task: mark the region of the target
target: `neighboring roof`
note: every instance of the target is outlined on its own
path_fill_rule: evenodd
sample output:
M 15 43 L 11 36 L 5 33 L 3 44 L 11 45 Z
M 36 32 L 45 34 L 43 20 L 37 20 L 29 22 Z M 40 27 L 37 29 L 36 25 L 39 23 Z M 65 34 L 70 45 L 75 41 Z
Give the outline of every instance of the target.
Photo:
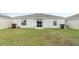
M 74 19 L 79 19 L 79 14 L 77 14 L 67 17 L 67 19 L 76 20 Z
M 14 17 L 15 18 L 25 18 L 30 19 L 34 18 L 32 19 L 43 18 L 47 18 L 45 19 L 49 18 L 53 19 L 51 18 L 63 19 L 64 17 L 52 15 L 40 13 L 36 13 L 32 14 L 26 15 Z
M 0 17 L 9 18 L 10 18 L 10 17 L 4 14 L 0 13 Z

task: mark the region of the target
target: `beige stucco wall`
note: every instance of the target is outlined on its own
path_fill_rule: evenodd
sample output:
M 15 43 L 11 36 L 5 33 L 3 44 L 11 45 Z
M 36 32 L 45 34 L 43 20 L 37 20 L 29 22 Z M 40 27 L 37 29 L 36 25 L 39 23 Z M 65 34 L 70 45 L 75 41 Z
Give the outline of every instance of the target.
M 35 20 L 33 19 L 15 19 L 14 18 L 13 23 L 17 24 L 17 27 L 24 28 L 34 28 L 35 26 Z M 22 20 L 27 20 L 27 25 L 23 25 L 25 26 L 21 25 Z
M 75 20 L 67 20 L 66 23 L 67 27 L 68 25 L 68 28 L 77 29 L 79 29 L 79 20 L 73 19 Z
M 43 22 L 44 28 L 60 28 L 60 24 L 65 24 L 65 19 L 47 19 L 43 20 L 44 24 Z M 53 21 L 57 21 L 57 25 L 53 25 Z
M 43 24 L 43 28 L 60 28 L 60 24 L 65 24 L 65 19 L 42 19 Z M 34 19 L 25 19 L 23 20 L 27 20 L 27 25 L 23 26 L 22 27 L 21 23 L 23 19 L 14 19 L 13 22 L 14 23 L 18 24 L 17 25 L 17 27 L 24 28 L 36 28 L 37 26 L 36 21 L 38 20 Z M 55 26 L 53 25 L 53 21 L 56 20 L 57 21 L 57 25 Z
M 11 28 L 12 20 L 8 18 L 0 18 L 0 29 L 2 29 Z

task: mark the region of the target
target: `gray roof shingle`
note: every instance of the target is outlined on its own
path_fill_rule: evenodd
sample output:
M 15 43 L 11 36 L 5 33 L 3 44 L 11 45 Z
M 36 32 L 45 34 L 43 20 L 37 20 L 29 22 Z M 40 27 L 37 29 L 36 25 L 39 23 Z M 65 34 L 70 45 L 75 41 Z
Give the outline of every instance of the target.
M 45 19 L 49 18 L 53 19 L 51 18 L 58 18 L 63 19 L 64 17 L 59 16 L 51 15 L 40 13 L 36 13 L 32 14 L 26 15 L 14 17 L 15 18 L 29 18 L 27 19 L 31 18 L 29 19 L 34 18 L 32 19 L 41 18 L 47 18 Z
M 0 17 L 8 18 L 12 18 L 8 16 L 7 15 L 0 13 Z
M 73 19 L 71 20 L 78 19 L 79 19 L 79 14 L 77 14 L 67 17 L 67 19 Z

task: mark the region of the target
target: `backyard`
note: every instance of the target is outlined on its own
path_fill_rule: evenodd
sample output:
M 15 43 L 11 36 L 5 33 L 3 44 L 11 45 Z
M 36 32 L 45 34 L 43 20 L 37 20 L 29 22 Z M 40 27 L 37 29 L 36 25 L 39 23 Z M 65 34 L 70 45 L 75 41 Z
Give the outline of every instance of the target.
M 39 30 L 35 29 L 3 29 L 1 30 L 0 31 L 0 46 L 74 46 L 72 45 L 77 46 L 79 45 L 79 30 L 67 29 L 37 29 Z

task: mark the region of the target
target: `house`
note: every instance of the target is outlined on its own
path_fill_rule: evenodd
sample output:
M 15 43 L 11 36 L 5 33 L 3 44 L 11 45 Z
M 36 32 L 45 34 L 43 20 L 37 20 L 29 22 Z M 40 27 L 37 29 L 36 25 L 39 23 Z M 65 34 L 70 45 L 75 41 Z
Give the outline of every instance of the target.
M 13 25 L 14 23 L 13 27 L 24 28 L 34 28 L 38 29 L 49 28 L 59 28 L 64 27 L 65 22 L 65 18 L 63 17 L 52 15 L 40 13 L 33 13 L 35 14 L 31 14 L 22 16 L 18 16 L 13 18 Z
M 77 15 L 73 15 L 66 18 L 66 27 L 69 28 L 75 29 L 79 29 L 79 14 L 75 14 Z
M 10 28 L 11 26 L 12 21 L 10 17 L 6 15 L 2 14 L 0 14 L 0 29 Z

